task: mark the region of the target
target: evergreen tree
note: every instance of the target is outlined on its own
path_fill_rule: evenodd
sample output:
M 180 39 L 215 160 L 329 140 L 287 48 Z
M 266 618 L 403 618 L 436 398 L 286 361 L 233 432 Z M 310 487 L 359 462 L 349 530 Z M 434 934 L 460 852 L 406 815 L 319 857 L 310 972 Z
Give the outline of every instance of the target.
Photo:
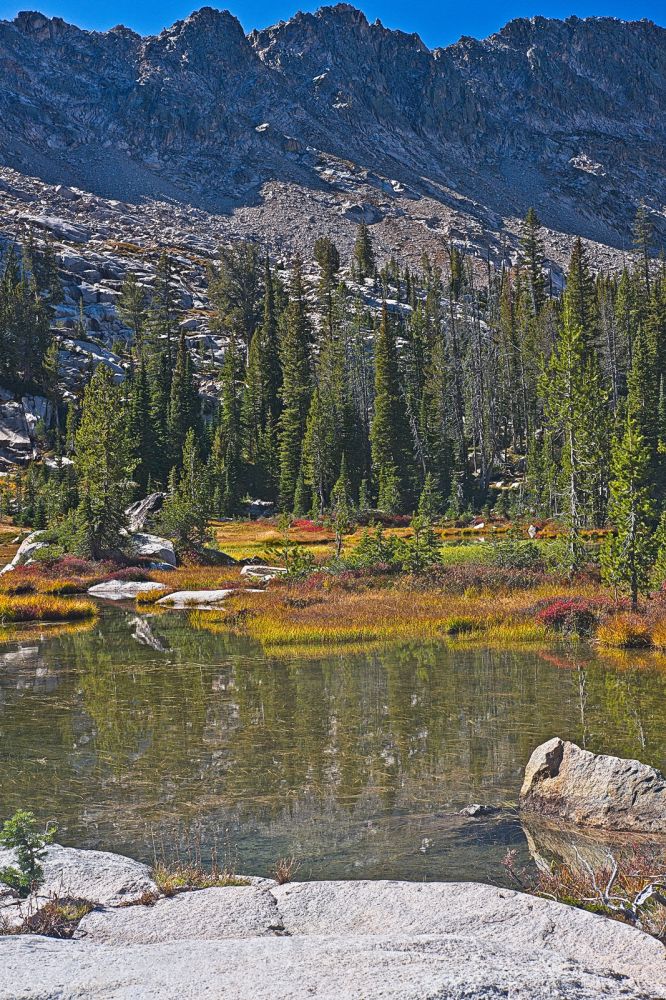
M 644 286 L 645 296 L 649 297 L 651 289 L 650 276 L 650 263 L 653 228 L 649 214 L 643 202 L 637 210 L 633 229 L 634 245 L 639 256 L 639 260 Z
M 434 478 L 432 474 L 427 472 L 419 500 L 417 511 L 418 515 L 429 524 L 432 524 L 437 518 L 442 508 L 442 501 L 441 496 L 437 491 Z
M 397 349 L 394 331 L 384 303 L 380 325 L 375 338 L 375 391 L 374 410 L 370 432 L 373 465 L 379 486 L 380 504 L 381 509 L 400 509 L 409 502 L 411 494 L 411 476 L 412 468 L 409 429 L 404 400 L 401 391 Z
M 85 392 L 80 423 L 76 433 L 74 463 L 78 479 L 80 502 L 77 511 L 77 546 L 81 553 L 97 559 L 123 545 L 122 529 L 126 526 L 125 510 L 131 499 L 133 488 L 132 475 L 136 462 L 132 455 L 132 444 L 129 439 L 126 416 L 121 390 L 114 385 L 110 370 L 103 364 L 99 364 Z
M 540 233 L 541 224 L 534 209 L 530 207 L 524 221 L 521 242 L 527 273 L 533 312 L 538 315 L 545 300 L 545 281 L 543 273 L 543 267 L 544 251 Z
M 124 278 L 117 306 L 119 315 L 122 320 L 132 332 L 134 344 L 139 354 L 142 355 L 143 343 L 143 331 L 146 318 L 146 294 L 144 289 L 133 272 L 128 272 Z
M 650 453 L 634 417 L 628 413 L 623 436 L 614 442 L 610 488 L 609 515 L 615 529 L 615 534 L 606 545 L 602 554 L 602 564 L 606 581 L 630 593 L 633 610 L 637 610 L 639 594 L 647 592 L 650 582 L 650 571 L 655 560 L 656 548 L 654 532 L 655 524 L 655 506 L 650 494 Z
M 546 419 L 559 444 L 561 467 L 561 504 L 567 520 L 571 543 L 570 551 L 573 561 L 579 530 L 589 521 L 601 526 L 605 518 L 608 444 L 609 436 L 607 395 L 602 384 L 595 354 L 586 352 L 582 329 L 575 320 L 570 303 L 565 301 L 557 342 L 541 382 Z
M 208 519 L 209 506 L 208 485 L 206 471 L 200 456 L 196 436 L 191 427 L 187 432 L 183 447 L 182 460 L 178 469 L 174 468 L 170 477 L 169 492 L 164 504 L 161 517 L 162 530 L 171 538 L 179 551 L 188 551 L 201 548 L 209 540 Z
M 214 325 L 216 329 L 238 339 L 242 343 L 247 354 L 261 315 L 261 268 L 258 249 L 254 243 L 246 241 L 234 246 L 221 248 L 219 269 L 210 271 L 209 290 L 209 297 L 217 312 L 217 321 Z
M 599 335 L 598 324 L 599 320 L 598 313 L 595 282 L 589 268 L 586 252 L 580 238 L 577 238 L 574 243 L 568 271 L 566 287 L 564 295 L 574 321 L 582 331 L 582 336 L 586 347 L 596 343 Z
M 168 253 L 164 252 L 160 255 L 156 269 L 153 293 L 150 304 L 148 315 L 147 327 L 145 334 L 150 344 L 150 355 L 158 356 L 166 352 L 170 369 L 173 357 L 173 342 L 175 335 L 175 326 L 176 316 L 174 291 L 172 285 L 173 281 L 172 264 Z
M 154 458 L 156 447 L 151 416 L 151 404 L 149 384 L 145 366 L 142 361 L 134 373 L 129 386 L 129 433 L 133 448 L 134 457 L 136 461 L 135 479 L 144 495 L 146 493 L 154 470 Z
M 354 251 L 354 259 L 358 280 L 362 282 L 368 277 L 373 276 L 375 269 L 375 260 L 371 237 L 369 228 L 365 222 L 361 222 L 358 227 Z
M 233 340 L 226 351 L 223 368 L 220 418 L 214 437 L 209 465 L 216 512 L 221 516 L 230 516 L 238 513 L 240 502 L 247 486 L 246 467 L 242 452 L 242 426 L 241 419 L 243 408 L 242 359 L 239 351 Z
M 283 377 L 281 396 L 283 408 L 279 420 L 279 446 L 280 466 L 279 499 L 281 509 L 286 512 L 294 510 L 294 496 L 302 459 L 302 444 L 310 398 L 311 382 L 309 351 L 310 327 L 307 315 L 302 280 L 302 262 L 297 258 L 294 265 L 290 300 L 283 317 L 280 354 Z
M 186 345 L 184 333 L 181 333 L 170 390 L 167 428 L 168 432 L 168 443 L 173 464 L 175 464 L 182 452 L 187 433 L 190 429 L 199 430 L 199 397 L 194 380 L 191 357 Z

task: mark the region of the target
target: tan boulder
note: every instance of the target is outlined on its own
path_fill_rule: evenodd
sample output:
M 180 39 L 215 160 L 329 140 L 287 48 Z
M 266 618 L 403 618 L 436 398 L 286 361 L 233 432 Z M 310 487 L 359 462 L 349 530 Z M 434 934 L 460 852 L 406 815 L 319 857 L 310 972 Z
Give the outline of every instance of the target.
M 520 794 L 520 806 L 522 810 L 548 817 L 556 817 L 574 824 L 611 830 L 639 831 L 649 833 L 666 833 L 666 781 L 659 771 L 636 760 L 593 754 L 568 741 L 556 737 L 534 749 L 527 766 Z

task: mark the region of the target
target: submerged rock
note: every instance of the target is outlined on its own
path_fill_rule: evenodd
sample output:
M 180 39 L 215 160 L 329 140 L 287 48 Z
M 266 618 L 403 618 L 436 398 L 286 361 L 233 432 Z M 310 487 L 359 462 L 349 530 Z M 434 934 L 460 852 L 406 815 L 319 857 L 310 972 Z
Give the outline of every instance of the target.
M 476 803 L 472 803 L 459 811 L 459 815 L 471 817 L 475 818 L 494 814 L 500 811 L 498 807 Z
M 520 794 L 521 809 L 547 817 L 557 817 L 575 824 L 612 830 L 645 832 L 666 834 L 666 781 L 660 772 L 636 760 L 594 754 L 579 747 L 575 744 L 556 737 L 536 748 L 529 760 Z

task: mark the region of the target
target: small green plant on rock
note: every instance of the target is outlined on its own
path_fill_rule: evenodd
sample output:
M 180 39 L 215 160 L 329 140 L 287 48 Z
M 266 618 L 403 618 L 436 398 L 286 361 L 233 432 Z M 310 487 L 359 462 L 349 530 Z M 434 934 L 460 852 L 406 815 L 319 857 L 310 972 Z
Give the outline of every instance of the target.
M 43 832 L 39 832 L 34 814 L 26 810 L 17 810 L 11 818 L 6 820 L 0 833 L 0 844 L 5 847 L 16 849 L 17 865 L 0 868 L 0 883 L 6 885 L 21 898 L 25 898 L 44 882 L 44 872 L 39 862 L 44 856 L 46 846 L 53 843 L 57 830 L 56 825 L 48 824 Z

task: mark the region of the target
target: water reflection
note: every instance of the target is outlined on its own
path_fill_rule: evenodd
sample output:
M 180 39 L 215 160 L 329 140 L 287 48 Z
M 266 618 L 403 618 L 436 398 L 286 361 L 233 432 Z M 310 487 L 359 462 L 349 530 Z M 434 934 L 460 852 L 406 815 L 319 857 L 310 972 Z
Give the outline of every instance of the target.
M 666 673 L 655 660 L 615 662 L 572 651 L 520 652 L 448 647 L 440 643 L 414 643 L 353 656 L 338 652 L 317 660 L 267 658 L 257 644 L 237 636 L 214 635 L 189 628 L 186 615 L 139 616 L 113 608 L 88 632 L 0 645 L 0 805 L 3 816 L 22 805 L 59 820 L 63 841 L 87 847 L 101 846 L 152 859 L 153 848 L 196 836 L 207 854 L 213 846 L 249 870 L 266 871 L 279 855 L 296 854 L 305 877 L 504 878 L 500 862 L 507 846 L 518 846 L 524 863 L 528 860 L 526 840 L 512 807 L 517 798 L 523 767 L 535 744 L 556 734 L 594 750 L 636 757 L 662 768 L 666 757 Z M 499 815 L 477 820 L 455 815 L 470 800 L 507 806 Z

